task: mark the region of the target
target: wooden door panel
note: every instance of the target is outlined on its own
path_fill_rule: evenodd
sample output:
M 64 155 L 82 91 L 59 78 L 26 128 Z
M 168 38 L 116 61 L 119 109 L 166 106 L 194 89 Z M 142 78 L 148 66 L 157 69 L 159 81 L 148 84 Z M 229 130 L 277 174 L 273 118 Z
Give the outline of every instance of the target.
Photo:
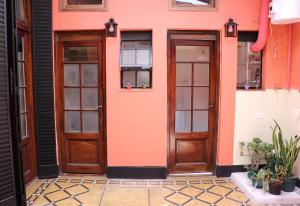
M 58 34 L 57 51 L 57 67 L 58 71 L 56 77 L 58 81 L 57 89 L 58 93 L 59 104 L 56 105 L 59 118 L 59 136 L 61 163 L 63 172 L 78 173 L 103 173 L 105 169 L 104 129 L 104 113 L 103 109 L 104 101 L 104 92 L 103 57 L 103 50 L 102 33 L 93 34 L 94 39 L 84 40 L 87 34 L 73 33 L 62 33 Z M 73 37 L 77 35 L 77 39 Z
M 184 172 L 207 172 L 212 170 L 212 164 L 214 137 L 214 108 L 216 99 L 215 90 L 215 48 L 214 41 L 206 41 L 184 40 L 177 39 L 175 40 L 170 40 L 168 85 L 169 97 L 169 159 L 168 164 L 169 168 L 169 172 L 173 173 Z

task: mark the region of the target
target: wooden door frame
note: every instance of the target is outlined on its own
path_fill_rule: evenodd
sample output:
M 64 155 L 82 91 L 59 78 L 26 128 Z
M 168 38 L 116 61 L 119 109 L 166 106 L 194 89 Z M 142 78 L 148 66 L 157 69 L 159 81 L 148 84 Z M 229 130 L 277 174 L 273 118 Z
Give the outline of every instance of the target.
M 31 5 L 32 1 L 30 0 L 24 0 L 21 2 L 25 3 L 25 15 L 23 20 L 17 19 L 16 20 L 17 33 L 20 33 L 24 40 L 24 55 L 24 59 L 27 63 L 24 68 L 24 75 L 25 81 L 28 80 L 26 86 L 29 91 L 29 95 L 25 93 L 26 102 L 26 106 L 28 107 L 29 112 L 27 115 L 27 123 L 28 135 L 31 136 L 28 144 L 31 144 L 32 153 L 31 159 L 32 169 L 32 173 L 33 177 L 30 179 L 33 180 L 37 175 L 37 151 L 36 147 L 35 114 L 35 103 L 34 96 L 33 73 L 33 63 L 32 56 L 33 58 L 32 41 L 32 9 Z M 31 182 L 26 183 L 26 178 L 24 174 L 24 181 L 26 185 Z M 22 143 L 23 139 L 20 135 L 21 146 L 22 148 Z M 18 116 L 19 114 L 19 107 L 18 109 Z M 22 160 L 23 162 L 23 155 Z
M 171 137 L 170 126 L 170 117 L 171 107 L 170 109 L 171 101 L 171 82 L 172 84 L 171 77 L 171 71 L 172 67 L 171 62 L 171 44 L 172 36 L 177 36 L 183 40 L 195 40 L 193 41 L 202 40 L 202 41 L 209 40 L 215 40 L 215 75 L 216 79 L 215 86 L 215 102 L 214 112 L 215 110 L 214 117 L 215 117 L 214 122 L 214 132 L 213 139 L 214 143 L 213 148 L 213 153 L 212 160 L 213 158 L 212 167 L 212 173 L 215 174 L 216 170 L 217 152 L 217 148 L 218 144 L 217 143 L 219 126 L 218 122 L 219 118 L 219 97 L 220 91 L 219 93 L 220 87 L 220 32 L 215 30 L 210 31 L 208 30 L 168 30 L 167 35 L 167 94 L 167 107 L 168 111 L 167 122 L 167 135 L 168 139 L 167 144 L 167 162 L 168 174 L 170 167 L 170 141 Z
M 53 77 L 54 85 L 55 109 L 55 129 L 57 144 L 57 151 L 59 166 L 59 170 L 62 174 L 62 161 L 61 152 L 60 152 L 63 148 L 63 144 L 61 136 L 62 136 L 60 127 L 62 126 L 61 121 L 59 117 L 60 113 L 59 106 L 60 108 L 60 101 L 57 100 L 61 99 L 60 94 L 60 86 L 57 81 L 59 78 L 59 71 L 60 67 L 59 62 L 57 59 L 59 54 L 59 49 L 60 49 L 58 45 L 59 41 L 58 36 L 60 34 L 68 34 L 81 35 L 94 34 L 98 34 L 102 36 L 102 70 L 103 80 L 102 84 L 103 94 L 103 104 L 102 102 L 103 108 L 103 143 L 104 149 L 103 147 L 104 155 L 104 174 L 106 173 L 107 167 L 107 126 L 106 93 L 106 41 L 105 30 L 82 30 L 78 31 L 54 31 L 54 55 L 55 59 L 54 64 L 54 73 Z

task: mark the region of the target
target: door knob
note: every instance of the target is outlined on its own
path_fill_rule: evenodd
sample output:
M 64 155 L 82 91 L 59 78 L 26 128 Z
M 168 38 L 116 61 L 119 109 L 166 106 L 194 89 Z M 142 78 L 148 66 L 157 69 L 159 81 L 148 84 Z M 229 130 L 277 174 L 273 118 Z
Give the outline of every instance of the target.
M 214 108 L 214 104 L 209 104 L 209 108 L 211 109 Z

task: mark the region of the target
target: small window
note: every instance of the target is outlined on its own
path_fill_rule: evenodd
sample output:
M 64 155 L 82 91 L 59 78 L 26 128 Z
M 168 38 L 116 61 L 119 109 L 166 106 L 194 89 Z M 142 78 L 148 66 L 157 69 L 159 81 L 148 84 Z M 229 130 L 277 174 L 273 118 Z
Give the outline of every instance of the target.
M 152 32 L 121 32 L 121 55 L 120 59 L 121 65 L 121 88 L 151 88 L 152 84 L 151 80 L 152 72 Z
M 216 8 L 216 4 L 217 0 L 170 0 L 170 5 L 171 9 L 180 10 L 197 10 L 208 9 L 212 9 Z
M 238 37 L 238 61 L 237 69 L 238 67 L 237 74 L 237 88 L 240 89 L 261 89 L 262 87 L 262 52 L 255 53 L 251 51 L 251 47 L 256 40 L 257 38 L 258 33 L 256 32 L 239 32 Z
M 62 2 L 62 9 L 67 10 L 95 10 L 93 9 L 100 10 L 105 10 L 105 0 L 61 0 Z

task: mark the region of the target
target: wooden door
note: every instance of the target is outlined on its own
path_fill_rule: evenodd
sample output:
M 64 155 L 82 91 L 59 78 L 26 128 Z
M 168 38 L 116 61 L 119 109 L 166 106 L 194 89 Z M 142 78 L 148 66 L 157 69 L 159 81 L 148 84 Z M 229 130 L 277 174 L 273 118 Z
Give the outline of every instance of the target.
M 32 81 L 31 46 L 29 32 L 18 30 L 18 40 L 17 38 L 18 45 L 18 49 L 17 62 L 18 60 L 17 69 L 18 92 L 19 118 L 19 122 L 20 128 L 19 133 L 21 138 L 23 167 L 25 183 L 27 183 L 33 179 L 36 175 L 36 156 L 35 143 L 34 120 L 34 106 Z
M 214 125 L 216 97 L 215 58 L 215 41 L 206 41 L 186 40 L 174 39 L 170 40 L 169 51 L 169 72 L 168 76 L 169 102 L 169 148 L 168 165 L 170 173 L 187 172 L 211 172 L 214 159 Z
M 76 33 L 74 34 L 58 34 L 57 61 L 57 72 L 56 79 L 58 86 L 58 104 L 55 105 L 58 112 L 58 123 L 61 163 L 63 172 L 74 173 L 103 173 L 105 169 L 104 130 L 104 90 L 103 55 L 103 42 L 102 35 L 97 33 L 85 34 Z

